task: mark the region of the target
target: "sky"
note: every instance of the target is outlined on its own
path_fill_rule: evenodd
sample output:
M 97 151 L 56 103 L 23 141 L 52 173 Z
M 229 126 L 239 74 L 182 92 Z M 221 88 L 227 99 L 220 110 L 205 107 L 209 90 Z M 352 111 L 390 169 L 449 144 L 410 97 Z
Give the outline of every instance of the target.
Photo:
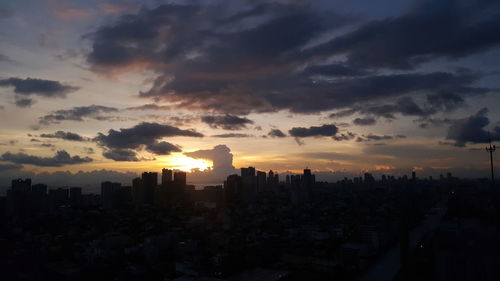
M 0 185 L 8 185 L 11 179 L 23 176 L 55 184 L 93 183 L 111 179 L 127 181 L 138 173 L 169 168 L 189 171 L 188 181 L 217 183 L 241 167 L 254 166 L 259 170 L 297 173 L 308 166 L 324 181 L 365 173 L 402 175 L 415 171 L 422 176 L 435 176 L 449 172 L 461 177 L 488 177 L 490 160 L 485 149 L 489 136 L 493 143 L 500 141 L 500 35 L 500 2 L 492 0 L 472 1 L 429 1 L 411 0 L 370 1 L 320 0 L 316 1 L 284 0 L 188 1 L 6 0 L 0 2 Z

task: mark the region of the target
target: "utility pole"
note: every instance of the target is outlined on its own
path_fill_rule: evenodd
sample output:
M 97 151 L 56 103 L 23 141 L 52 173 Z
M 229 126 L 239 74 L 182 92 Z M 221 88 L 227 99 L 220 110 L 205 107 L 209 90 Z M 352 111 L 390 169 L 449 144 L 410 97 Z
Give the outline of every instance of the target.
M 491 137 L 489 133 L 489 147 L 486 147 L 486 151 L 489 152 L 490 156 L 491 175 L 491 183 L 493 188 L 495 185 L 494 173 L 493 162 L 493 152 L 495 152 L 496 148 L 494 144 L 492 147 L 491 141 Z

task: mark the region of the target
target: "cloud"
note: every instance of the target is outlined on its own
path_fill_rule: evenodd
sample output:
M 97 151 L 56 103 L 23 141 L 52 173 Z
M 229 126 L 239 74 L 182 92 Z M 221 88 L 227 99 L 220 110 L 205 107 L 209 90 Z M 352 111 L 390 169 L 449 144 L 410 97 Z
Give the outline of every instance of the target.
M 336 135 L 332 137 L 335 141 L 345 141 L 354 139 L 356 136 L 356 134 L 351 132 L 347 132 L 345 133 L 341 133 Z
M 10 62 L 8 63 L 15 62 L 12 59 L 5 55 L 0 53 L 0 62 Z M 1 14 L 0 16 L 1 18 Z
M 132 107 L 127 108 L 127 110 L 152 110 L 156 111 L 163 110 L 169 110 L 173 108 L 170 106 L 165 105 L 149 104 L 144 104 L 144 105 Z
M 390 140 L 395 139 L 406 138 L 406 136 L 404 135 L 399 134 L 395 135 L 381 135 L 369 134 L 367 135 L 363 135 L 357 138 L 356 141 L 357 142 L 377 141 Z
M 19 164 L 4 163 L 0 163 L 0 172 L 12 170 L 20 170 L 23 166 Z
M 154 143 L 146 145 L 146 150 L 147 150 L 152 153 L 159 155 L 168 155 L 173 152 L 181 152 L 180 146 L 174 145 L 168 142 L 163 141 L 161 142 Z
M 360 126 L 370 126 L 375 124 L 376 122 L 377 121 L 373 118 L 357 118 L 353 120 L 353 122 L 354 124 Z
M 45 138 L 56 138 L 71 141 L 88 141 L 88 139 L 76 133 L 60 131 L 58 131 L 52 134 L 41 134 L 40 137 Z
M 109 130 L 107 134 L 100 133 L 93 140 L 103 147 L 109 149 L 108 153 L 104 153 L 103 156 L 110 159 L 137 159 L 134 152 L 132 156 L 132 151 L 144 147 L 151 153 L 163 155 L 168 154 L 171 152 L 180 152 L 180 147 L 164 141 L 160 142 L 159 140 L 164 137 L 184 136 L 189 137 L 203 137 L 203 134 L 191 129 L 189 130 L 184 130 L 168 125 L 164 125 L 156 123 L 150 123 L 144 122 L 130 128 L 123 128 L 118 131 L 113 129 Z M 116 160 L 119 161 L 127 161 L 125 160 Z
M 38 166 L 49 167 L 59 167 L 65 165 L 79 164 L 91 162 L 94 160 L 88 157 L 72 156 L 64 150 L 56 152 L 55 156 L 51 157 L 41 157 L 37 156 L 29 155 L 22 153 L 13 154 L 9 152 L 4 153 L 1 159 L 4 161 L 8 161 L 13 162 L 19 164 L 26 164 Z
M 286 134 L 281 131 L 282 130 L 276 129 L 271 129 L 268 133 L 267 135 L 271 137 L 279 138 L 283 138 L 286 137 Z
M 64 110 L 60 110 L 54 111 L 46 115 L 39 118 L 39 123 L 45 125 L 53 124 L 57 124 L 63 121 L 69 121 L 67 120 L 76 121 L 83 121 L 86 119 L 92 119 L 102 121 L 108 120 L 111 118 L 108 116 L 103 116 L 102 113 L 110 113 L 119 111 L 116 108 L 97 105 L 86 106 L 74 107 L 70 109 Z
M 223 138 L 243 138 L 252 137 L 252 135 L 247 134 L 233 133 L 230 133 L 226 134 L 213 135 L 210 137 Z
M 200 150 L 192 152 L 188 152 L 184 153 L 186 156 L 197 159 L 203 159 L 212 161 L 213 163 L 212 172 L 208 173 L 209 177 L 213 177 L 223 179 L 228 175 L 236 172 L 236 170 L 232 163 L 233 161 L 233 155 L 230 149 L 225 145 L 217 145 L 212 149 L 204 150 Z
M 303 73 L 307 75 L 314 75 L 331 77 L 331 76 L 335 77 L 354 76 L 360 76 L 369 74 L 369 72 L 367 71 L 352 67 L 345 64 L 326 64 L 324 65 L 313 65 L 308 67 L 304 69 Z
M 201 117 L 202 122 L 207 124 L 213 128 L 220 128 L 226 130 L 238 130 L 245 129 L 248 124 L 253 124 L 254 122 L 248 118 L 242 117 L 226 114 L 227 115 L 215 116 L 205 116 Z
M 237 115 L 284 110 L 300 113 L 310 113 L 368 105 L 375 106 L 384 100 L 427 94 L 431 105 L 437 98 L 439 106 L 426 108 L 403 99 L 401 104 L 391 104 L 391 112 L 421 116 L 437 110 L 449 110 L 470 95 L 488 92 L 489 88 L 479 88 L 474 86 L 484 75 L 479 73 L 418 71 L 412 67 L 424 61 L 444 57 L 459 57 L 484 51 L 497 44 L 496 27 L 497 20 L 488 13 L 488 5 L 471 4 L 473 9 L 466 9 L 475 20 L 465 16 L 462 9 L 450 0 L 433 10 L 426 7 L 438 5 L 428 1 L 399 17 L 367 22 L 347 31 L 340 29 L 353 21 L 325 10 L 319 11 L 308 3 L 272 2 L 250 2 L 246 8 L 224 9 L 222 5 L 161 5 L 153 9 L 145 8 L 101 26 L 94 32 L 86 36 L 92 46 L 86 60 L 94 71 L 111 73 L 140 68 L 149 70 L 156 76 L 151 88 L 139 93 L 141 97 L 168 101 L 178 108 Z M 346 61 L 317 64 L 333 57 L 346 57 Z M 341 34 L 330 40 L 321 37 L 336 30 Z M 407 72 L 386 71 L 389 68 L 404 68 Z M 442 20 L 446 23 L 434 29 L 434 25 Z M 455 103 L 450 98 L 449 93 L 454 93 Z
M 132 161 L 134 162 L 139 161 L 135 152 L 135 151 L 127 149 L 111 149 L 104 152 L 103 151 L 103 156 L 106 158 L 116 161 Z
M 349 64 L 372 68 L 378 68 L 382 67 L 404 69 L 411 69 L 424 62 L 439 58 L 453 60 L 488 50 L 499 45 L 500 39 L 496 34 L 500 26 L 500 21 L 495 13 L 488 12 L 498 9 L 499 5 L 493 1 L 481 1 L 471 2 L 447 0 L 438 2 L 430 0 L 420 2 L 404 14 L 398 17 L 392 17 L 380 20 L 369 21 L 355 30 L 333 39 L 308 51 L 313 56 L 340 54 L 346 55 Z
M 25 108 L 30 107 L 36 102 L 33 99 L 29 98 L 16 98 L 15 103 L 16 106 L 18 107 Z
M 89 155 L 94 154 L 95 152 L 93 148 L 91 147 L 84 147 L 83 149 L 84 153 L 88 154 Z
M 7 170 L 9 171 L 0 172 L 0 186 L 10 186 L 11 180 L 14 178 L 31 178 L 33 183 L 42 183 L 56 187 L 64 185 L 65 186 L 77 186 L 82 187 L 84 193 L 90 193 L 99 194 L 100 190 L 101 182 L 106 181 L 119 182 L 125 185 L 130 185 L 133 179 L 140 175 L 130 172 L 122 172 L 107 170 L 82 171 L 74 172 L 66 171 L 46 172 L 36 173 L 32 171 L 24 170 Z
M 389 119 L 396 119 L 396 114 L 400 114 L 404 116 L 416 116 L 420 117 L 420 120 L 431 119 L 430 116 L 440 112 L 449 112 L 454 110 L 461 106 L 465 103 L 463 97 L 453 93 L 445 92 L 437 92 L 439 93 L 428 94 L 424 103 L 420 105 L 415 102 L 414 99 L 408 96 L 399 97 L 393 104 L 369 104 L 359 105 L 330 114 L 330 118 L 336 118 L 349 116 L 358 113 L 368 116 L 370 116 L 362 119 L 373 119 L 373 117 L 381 117 Z M 468 93 L 469 96 L 481 94 L 484 91 L 478 88 L 473 91 Z M 362 122 L 360 118 L 356 118 L 357 122 Z M 362 125 L 355 122 L 356 125 Z
M 338 131 L 338 129 L 335 125 L 331 124 L 324 124 L 326 125 L 318 126 L 312 126 L 308 128 L 302 127 L 295 127 L 289 130 L 289 134 L 294 137 L 300 138 L 307 137 L 332 137 L 336 135 Z
M 2 20 L 10 17 L 14 15 L 15 13 L 14 9 L 8 4 L 6 3 L 0 3 L 0 20 Z
M 65 97 L 69 93 L 74 92 L 80 88 L 60 83 L 58 81 L 39 79 L 31 78 L 21 79 L 23 78 L 10 77 L 12 78 L 0 79 L 0 87 L 14 87 L 14 93 L 24 96 L 35 95 L 45 97 Z
M 490 122 L 488 117 L 486 116 L 488 112 L 488 108 L 483 108 L 475 114 L 465 118 L 453 121 L 448 129 L 446 139 L 455 141 L 455 146 L 464 147 L 468 143 L 488 143 L 490 136 L 492 141 L 500 141 L 500 125 L 495 126 L 490 134 L 484 129 Z

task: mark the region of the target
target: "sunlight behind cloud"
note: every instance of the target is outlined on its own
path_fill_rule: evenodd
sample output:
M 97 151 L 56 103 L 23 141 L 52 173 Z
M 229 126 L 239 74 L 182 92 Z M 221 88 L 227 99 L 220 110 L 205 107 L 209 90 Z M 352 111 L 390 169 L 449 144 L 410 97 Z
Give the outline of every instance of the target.
M 180 170 L 187 172 L 191 172 L 195 170 L 204 171 L 212 167 L 212 163 L 209 161 L 201 159 L 196 159 L 179 154 L 179 155 L 172 156 L 164 159 L 159 159 L 162 166 L 167 168 Z

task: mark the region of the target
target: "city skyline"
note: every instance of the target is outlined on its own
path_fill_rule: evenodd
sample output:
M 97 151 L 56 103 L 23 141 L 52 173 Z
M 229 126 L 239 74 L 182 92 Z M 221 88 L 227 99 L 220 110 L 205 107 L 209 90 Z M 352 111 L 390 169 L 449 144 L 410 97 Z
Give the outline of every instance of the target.
M 465 178 L 489 178 L 490 160 L 486 150 L 489 132 L 493 144 L 500 140 L 499 82 L 500 44 L 498 37 L 500 4 L 490 1 L 471 3 L 464 1 L 389 1 L 382 7 L 367 1 L 352 3 L 341 1 L 134 1 L 23 0 L 0 3 L 0 126 L 0 186 L 7 186 L 13 178 L 25 177 L 57 180 L 76 175 L 98 183 L 107 176 L 128 178 L 144 171 L 156 171 L 166 168 L 187 171 L 193 182 L 207 183 L 218 182 L 241 167 L 256 167 L 260 170 L 299 173 L 307 167 L 315 172 L 319 180 L 335 181 L 346 176 L 358 176 L 368 171 L 376 174 L 409 175 L 412 170 L 425 177 L 449 173 Z M 495 166 L 500 165 L 500 160 L 493 154 Z

